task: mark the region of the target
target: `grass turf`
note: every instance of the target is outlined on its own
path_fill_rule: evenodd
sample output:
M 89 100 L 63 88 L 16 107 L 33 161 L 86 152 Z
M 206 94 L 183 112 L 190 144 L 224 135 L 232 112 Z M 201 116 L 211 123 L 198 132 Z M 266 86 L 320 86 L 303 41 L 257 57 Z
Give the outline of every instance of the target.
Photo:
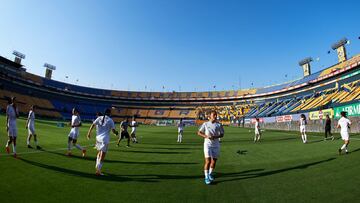
M 171 127 L 139 126 L 137 133 L 140 143 L 125 149 L 125 141 L 118 149 L 112 142 L 103 167 L 104 177 L 96 177 L 94 173 L 96 151 L 88 146 L 87 158 L 82 158 L 79 150 L 73 149 L 73 157 L 65 156 L 69 127 L 62 128 L 56 127 L 56 123 L 51 121 L 36 121 L 36 129 L 43 151 L 26 148 L 26 140 L 25 119 L 18 119 L 18 160 L 6 154 L 1 146 L 0 159 L 0 194 L 3 202 L 120 202 L 268 202 L 338 202 L 353 201 L 357 199 L 360 191 L 356 184 L 360 182 L 360 143 L 359 136 L 353 134 L 350 146 L 350 154 L 339 156 L 336 151 L 342 144 L 342 140 L 322 141 L 322 134 L 309 133 L 309 144 L 302 144 L 298 132 L 265 131 L 261 143 L 252 143 L 253 130 L 231 127 L 225 127 L 225 136 L 221 144 L 221 154 L 216 169 L 215 184 L 208 186 L 203 183 L 203 140 L 196 135 L 197 127 L 186 127 L 184 133 L 184 142 L 180 144 L 176 143 L 178 129 Z M 86 140 L 85 135 L 89 126 L 85 124 L 80 131 L 79 144 L 89 146 L 95 142 L 94 135 L 90 141 Z M 0 145 L 4 146 L 6 142 L 5 125 L 0 125 Z M 0 115 L 0 123 L 5 124 L 5 117 Z

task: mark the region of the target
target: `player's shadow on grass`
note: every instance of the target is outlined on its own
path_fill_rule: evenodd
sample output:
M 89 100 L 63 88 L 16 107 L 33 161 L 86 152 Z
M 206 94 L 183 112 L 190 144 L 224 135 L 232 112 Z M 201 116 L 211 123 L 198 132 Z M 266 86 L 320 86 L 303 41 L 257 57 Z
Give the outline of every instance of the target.
M 255 173 L 252 172 L 256 171 L 262 171 L 265 169 L 260 169 L 245 171 L 240 172 L 236 173 L 218 173 L 218 175 L 220 179 L 215 182 L 215 184 L 240 180 L 256 178 L 277 174 L 290 171 L 293 170 L 305 169 L 310 167 L 331 161 L 335 160 L 337 158 L 330 158 L 325 160 L 303 164 L 292 167 L 281 169 L 274 170 L 261 172 Z M 228 178 L 230 179 L 220 180 L 224 178 Z
M 109 149 L 109 151 L 112 151 L 119 152 L 119 151 L 123 153 L 132 153 L 147 154 L 189 154 L 192 152 L 168 152 L 152 151 L 139 151 L 127 150 L 123 150 Z
M 157 162 L 153 161 L 149 162 L 143 162 L 131 161 L 113 160 L 105 159 L 104 163 L 112 163 L 131 164 L 135 164 L 154 165 L 195 165 L 200 163 L 190 162 Z M 52 151 L 47 151 L 43 150 L 48 153 L 57 155 L 65 157 L 67 157 L 70 159 L 77 159 L 81 160 L 92 161 L 95 163 L 96 159 L 95 157 L 84 157 L 75 155 L 69 156 L 63 153 Z

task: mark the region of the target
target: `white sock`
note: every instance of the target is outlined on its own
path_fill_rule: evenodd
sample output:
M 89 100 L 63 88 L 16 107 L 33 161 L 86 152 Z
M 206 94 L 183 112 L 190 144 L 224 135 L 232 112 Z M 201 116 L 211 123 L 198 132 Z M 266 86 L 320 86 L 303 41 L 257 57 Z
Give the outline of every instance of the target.
M 134 136 L 134 141 L 137 142 L 136 136 L 135 138 Z
M 304 139 L 306 143 L 307 141 L 307 136 L 308 135 L 304 134 Z
M 27 145 L 30 145 L 30 137 L 28 135 L 27 141 Z
M 204 170 L 205 179 L 206 177 L 207 179 L 209 175 L 209 171 L 208 170 Z
M 182 134 L 180 134 L 180 142 L 182 142 Z
M 16 147 L 13 143 L 13 152 L 15 155 L 16 151 Z
M 343 144 L 342 148 L 341 146 L 341 150 L 344 150 L 346 148 L 346 144 Z
M 212 173 L 214 169 L 212 168 L 209 169 L 209 174 L 213 174 Z
M 99 161 L 97 168 L 99 171 L 102 169 L 102 163 L 103 165 L 102 161 Z
M 35 145 L 38 146 L 38 142 L 36 141 L 35 140 Z
M 80 150 L 84 150 L 83 149 L 79 144 L 76 144 L 75 147 Z
M 348 152 L 348 147 L 345 147 L 345 152 Z
M 72 143 L 70 142 L 68 142 L 68 151 L 71 151 L 72 145 Z

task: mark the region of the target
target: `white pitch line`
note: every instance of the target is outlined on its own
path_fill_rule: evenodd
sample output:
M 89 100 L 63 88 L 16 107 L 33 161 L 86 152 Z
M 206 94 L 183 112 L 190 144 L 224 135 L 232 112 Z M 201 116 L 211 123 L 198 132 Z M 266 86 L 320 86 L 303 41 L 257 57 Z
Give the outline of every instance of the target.
M 49 150 L 40 150 L 27 152 L 23 152 L 17 153 L 17 155 L 32 154 L 44 153 L 49 152 L 53 152 L 66 150 L 69 148 L 65 147 L 67 148 L 60 148 Z M 5 153 L 0 153 L 0 157 L 5 156 L 10 156 L 14 154 L 12 153 L 9 154 Z M 85 147 L 92 147 L 95 145 L 84 145 L 86 146 L 82 146 Z M 115 143 L 117 141 L 111 141 L 113 142 L 109 142 L 111 143 Z M 10 147 L 11 149 L 11 146 Z

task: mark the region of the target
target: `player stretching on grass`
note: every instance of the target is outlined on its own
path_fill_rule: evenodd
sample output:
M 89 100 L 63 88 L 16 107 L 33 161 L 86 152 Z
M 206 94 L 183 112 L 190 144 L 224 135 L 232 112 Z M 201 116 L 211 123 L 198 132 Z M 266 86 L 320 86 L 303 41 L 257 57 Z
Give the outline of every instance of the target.
M 180 143 L 182 142 L 183 132 L 185 125 L 183 121 L 182 120 L 181 118 L 178 124 L 178 138 L 177 142 Z
M 70 156 L 72 155 L 71 149 L 72 151 L 72 145 L 73 145 L 78 149 L 82 151 L 82 155 L 84 158 L 86 154 L 86 150 L 78 144 L 77 145 L 77 141 L 79 134 L 79 127 L 82 126 L 81 120 L 79 115 L 79 111 L 75 108 L 73 108 L 72 111 L 72 119 L 70 125 L 71 123 L 71 130 L 68 136 L 68 151 L 67 155 Z
M 300 131 L 302 139 L 302 140 L 304 144 L 307 143 L 306 127 L 307 124 L 306 117 L 304 114 L 301 114 L 300 119 Z
M 260 141 L 261 135 L 261 131 L 259 122 L 259 118 L 256 118 L 255 127 L 255 132 L 254 143 Z
M 9 155 L 10 151 L 9 146 L 11 143 L 13 147 L 13 155 L 16 159 L 17 156 L 16 151 L 16 147 L 17 129 L 16 120 L 19 116 L 19 113 L 15 102 L 16 98 L 14 97 L 13 97 L 7 102 L 9 103 L 6 110 L 6 128 L 8 135 L 8 140 L 6 146 L 6 151 Z
M 348 151 L 349 139 L 349 134 L 348 129 L 350 128 L 351 122 L 347 117 L 346 112 L 341 112 L 341 117 L 338 122 L 337 128 L 341 128 L 341 129 L 340 133 L 342 138 L 344 141 L 344 143 L 340 149 L 338 149 L 339 155 L 341 155 L 341 154 L 344 149 L 347 155 Z
M 99 175 L 103 175 L 101 172 L 102 167 L 105 156 L 108 150 L 108 148 L 110 140 L 110 131 L 111 131 L 116 135 L 118 135 L 118 133 L 115 129 L 115 125 L 113 120 L 111 118 L 111 112 L 110 108 L 105 110 L 105 114 L 106 115 L 97 117 L 97 118 L 90 127 L 90 128 L 87 134 L 87 138 L 90 139 L 91 134 L 94 127 L 96 126 L 96 148 L 98 152 L 97 154 L 96 165 L 95 164 L 96 171 L 96 175 L 101 176 Z
M 25 128 L 28 129 L 27 146 L 28 148 L 32 148 L 31 144 L 30 146 L 30 141 L 32 136 L 34 137 L 34 141 L 36 146 L 36 149 L 40 150 L 41 148 L 38 144 L 37 140 L 37 136 L 35 132 L 35 112 L 34 112 L 36 107 L 35 106 L 31 106 L 26 123 Z
M 205 184 L 209 185 L 210 183 L 214 181 L 213 171 L 214 171 L 216 164 L 216 162 L 220 154 L 220 145 L 219 138 L 223 137 L 224 135 L 224 130 L 221 124 L 217 122 L 217 112 L 214 110 L 210 112 L 210 114 L 209 121 L 204 123 L 203 124 L 200 128 L 198 132 L 198 135 L 204 138 L 204 151 L 205 161 L 204 168 L 205 180 Z
M 125 147 L 130 147 L 130 138 L 129 134 L 127 130 L 129 126 L 132 127 L 133 127 L 133 126 L 129 124 L 128 118 L 125 119 L 125 120 L 120 123 L 121 134 L 118 140 L 117 145 L 119 148 L 119 145 L 122 139 L 126 138 L 127 140 L 127 146 Z

